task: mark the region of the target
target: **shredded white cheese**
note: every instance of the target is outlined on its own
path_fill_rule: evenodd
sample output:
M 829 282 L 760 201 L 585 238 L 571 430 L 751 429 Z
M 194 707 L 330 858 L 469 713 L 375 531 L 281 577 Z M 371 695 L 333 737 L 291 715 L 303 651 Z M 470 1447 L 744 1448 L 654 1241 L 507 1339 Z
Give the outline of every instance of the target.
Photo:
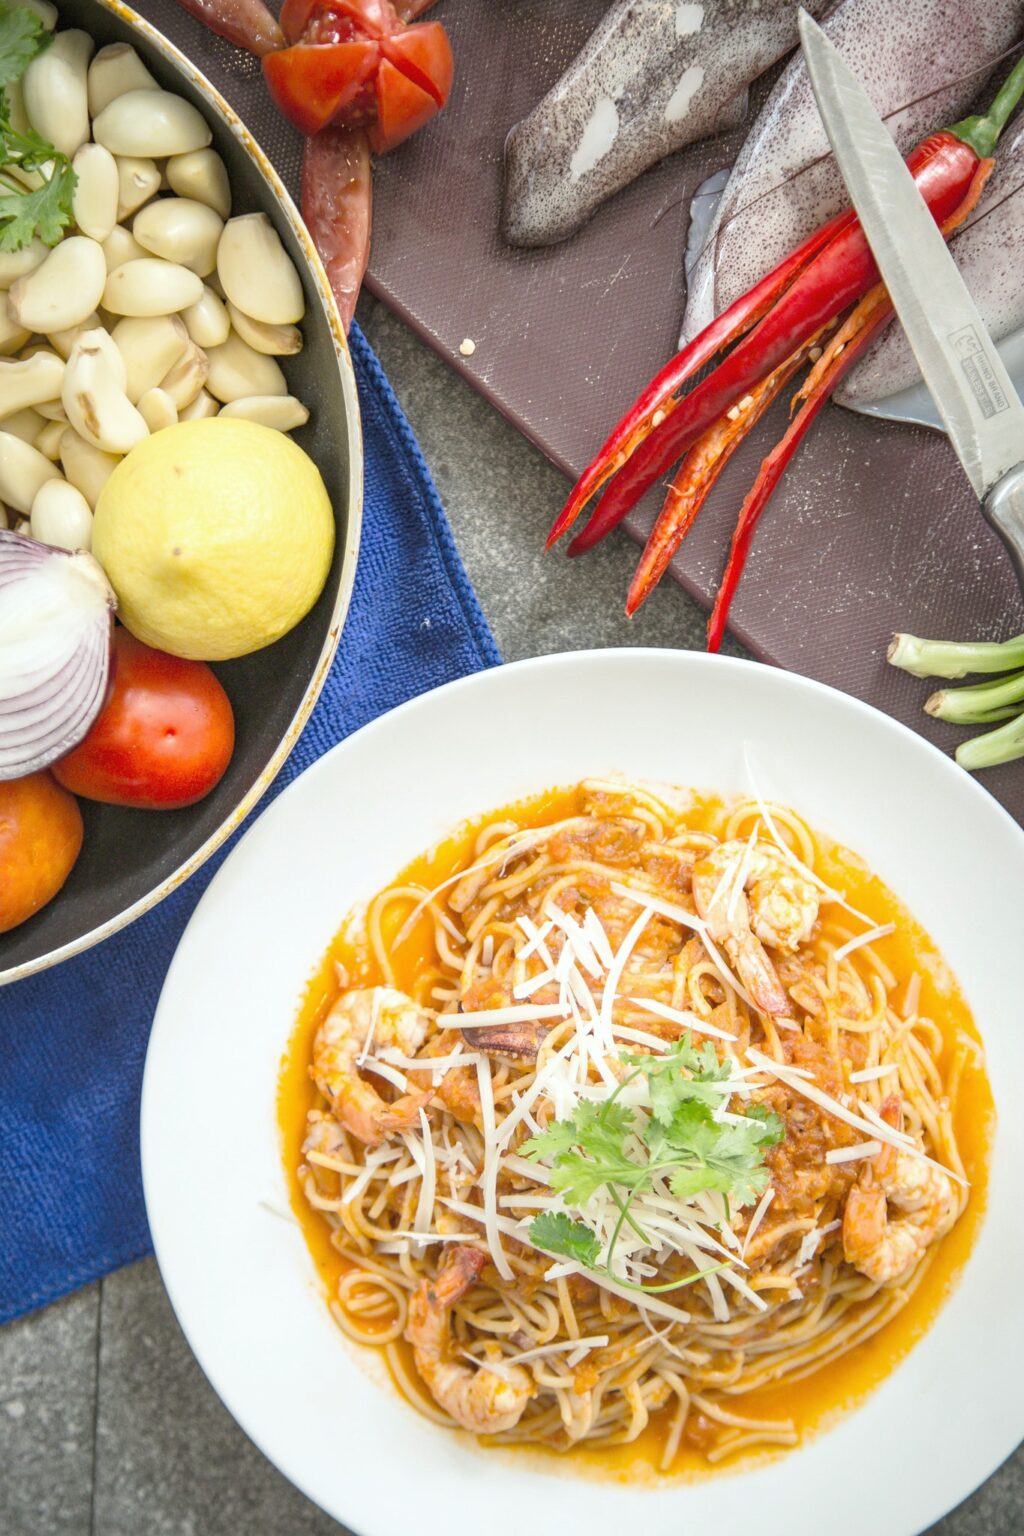
M 577 1364 L 587 1353 L 596 1348 L 607 1346 L 609 1342 L 609 1335 L 594 1335 L 588 1337 L 535 1347 L 515 1355 L 503 1357 L 503 1363 L 507 1365 L 517 1364 L 521 1365 L 532 1360 L 562 1353 L 569 1354 L 569 1365 Z
M 499 1148 L 496 1129 L 493 1090 L 489 1060 L 482 1057 L 477 1066 L 477 1070 L 484 1138 L 484 1166 L 481 1184 L 484 1203 L 484 1226 L 491 1257 L 500 1276 L 508 1282 L 515 1277 L 501 1243 L 496 1191 L 499 1162 Z
M 848 941 L 837 949 L 834 956 L 837 963 L 841 961 L 856 950 L 872 943 L 877 940 L 888 936 L 896 931 L 896 923 L 890 922 L 872 928 Z
M 595 979 L 599 976 L 602 968 L 592 946 L 581 925 L 568 913 L 552 903 L 545 907 L 543 915 L 564 933 L 567 947 L 576 963 Z
M 565 1019 L 570 1010 L 560 1003 L 535 1005 L 525 1004 L 492 1009 L 470 1010 L 450 1016 L 442 1015 L 442 1021 L 458 1028 L 484 1028 L 498 1025 L 549 1019 Z
M 831 1149 L 826 1153 L 825 1160 L 827 1164 L 839 1164 L 873 1158 L 882 1150 L 882 1143 L 875 1139 L 845 1147 Z
M 742 1245 L 741 1256 L 745 1259 L 746 1252 L 750 1242 L 761 1224 L 776 1193 L 774 1185 L 769 1185 L 763 1193 L 752 1216 Z
M 848 1081 L 852 1084 L 860 1084 L 878 1080 L 885 1076 L 898 1072 L 898 1067 L 892 1063 L 885 1063 L 850 1073 Z
M 413 1223 L 413 1229 L 418 1235 L 427 1234 L 432 1230 L 433 1223 L 436 1183 L 436 1164 L 430 1126 L 425 1110 L 421 1107 L 419 1113 L 422 1136 L 423 1160 L 423 1174 L 417 1207 Z
M 638 997 L 631 997 L 627 1000 L 633 1005 L 654 1015 L 679 1024 L 689 1030 L 733 1043 L 738 1037 L 709 1024 L 691 1011 L 676 1009 L 657 1000 Z
M 583 920 L 583 930 L 589 939 L 598 958 L 605 967 L 610 967 L 613 961 L 613 953 L 607 933 L 593 908 L 588 907 Z
M 373 1058 L 360 1063 L 361 1070 L 379 1076 L 404 1093 L 409 1090 L 408 1079 L 399 1071 L 380 1058 Z
M 660 900 L 649 893 L 614 881 L 611 885 L 612 891 L 657 914 L 690 928 L 697 933 L 721 977 L 743 1000 L 752 1010 L 757 1011 L 752 998 L 738 978 L 727 964 L 717 946 L 711 938 L 702 919 L 680 907 Z
M 766 1072 L 776 1077 L 839 1119 L 870 1136 L 876 1131 L 880 1139 L 904 1151 L 910 1150 L 934 1167 L 938 1168 L 957 1182 L 966 1185 L 967 1181 L 955 1172 L 932 1159 L 913 1143 L 908 1149 L 906 1137 L 896 1132 L 877 1116 L 873 1116 L 877 1124 L 850 1110 L 812 1083 L 805 1080 L 786 1065 L 776 1062 L 751 1046 L 746 1053 L 749 1060 Z

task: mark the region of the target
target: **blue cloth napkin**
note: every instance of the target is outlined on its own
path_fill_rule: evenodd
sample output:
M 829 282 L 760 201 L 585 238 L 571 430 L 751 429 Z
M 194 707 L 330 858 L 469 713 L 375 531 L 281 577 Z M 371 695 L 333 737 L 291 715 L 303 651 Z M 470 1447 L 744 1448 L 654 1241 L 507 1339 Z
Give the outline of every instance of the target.
M 148 1035 L 163 979 L 185 923 L 227 850 L 223 850 L 180 890 L 118 936 L 50 971 L 0 990 L 0 1324 L 152 1251 L 141 1188 L 138 1121 L 142 1071 Z M 331 746 L 370 720 L 411 697 L 466 673 L 499 663 L 500 657 L 466 575 L 418 444 L 370 347 L 355 327 L 351 339 L 362 407 L 366 480 L 363 532 L 354 595 L 337 657 L 313 715 L 278 779 L 262 804 Z

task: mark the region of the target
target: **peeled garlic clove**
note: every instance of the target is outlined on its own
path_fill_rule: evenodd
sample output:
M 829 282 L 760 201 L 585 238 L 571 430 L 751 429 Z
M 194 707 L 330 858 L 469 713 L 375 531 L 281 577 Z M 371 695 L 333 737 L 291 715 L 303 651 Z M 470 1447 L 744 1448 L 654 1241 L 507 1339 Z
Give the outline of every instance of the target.
M 184 353 L 164 377 L 160 386 L 171 400 L 179 413 L 184 412 L 203 388 L 209 373 L 209 359 L 207 353 L 190 340 L 187 344 Z
M 89 120 L 87 90 L 87 66 L 93 50 L 93 41 L 84 31 L 69 29 L 57 33 L 50 44 L 31 61 L 22 78 L 23 101 L 31 124 L 40 136 L 70 158 L 89 137 Z
M 60 477 L 55 466 L 40 452 L 17 436 L 0 430 L 0 501 L 22 514 L 28 515 L 39 489 L 46 481 Z
M 177 410 L 170 395 L 164 390 L 158 387 L 146 392 L 138 402 L 138 407 L 149 428 L 151 434 L 175 424 L 178 419 Z
M 117 97 L 106 106 L 93 122 L 93 138 L 116 155 L 156 158 L 179 155 L 205 147 L 211 142 L 211 130 L 200 112 L 183 98 L 165 90 L 135 89 Z
M 61 358 L 46 350 L 42 350 L 23 361 L 0 361 L 0 416 L 7 417 L 20 410 L 60 398 L 64 367 Z
M 129 400 L 124 389 L 124 365 L 120 353 L 104 331 L 87 332 L 77 341 L 66 364 L 62 400 L 71 426 L 88 443 L 106 453 L 125 454 L 150 434 L 144 418 Z
M 165 169 L 167 181 L 172 190 L 180 196 L 201 202 L 215 210 L 222 219 L 228 219 L 231 209 L 231 189 L 227 171 L 223 161 L 216 151 L 206 148 L 168 158 Z
M 57 420 L 51 421 L 45 421 L 40 417 L 41 429 L 31 441 L 33 446 L 48 459 L 52 462 L 56 462 L 59 458 L 61 441 L 67 426 L 65 422 Z
M 108 274 L 118 267 L 129 261 L 145 258 L 147 254 L 143 247 L 136 241 L 129 230 L 118 223 L 103 244 L 103 251 Z
M 47 424 L 44 418 L 36 411 L 27 407 L 3 418 L 0 422 L 0 430 L 7 432 L 34 446 L 38 446 L 37 439 Z
M 46 334 L 78 325 L 99 306 L 107 278 L 104 254 L 101 244 L 85 236 L 70 236 L 53 248 L 40 266 L 13 284 L 8 295 L 9 314 L 17 324 L 32 332 Z
M 7 289 L 18 279 L 35 270 L 45 259 L 50 249 L 37 238 L 33 238 L 30 243 L 17 252 L 0 252 L 0 288 Z
M 273 358 L 256 352 L 232 332 L 225 344 L 209 350 L 209 373 L 206 385 L 209 392 L 223 404 L 252 395 L 287 395 L 288 389 L 283 373 Z
M 270 356 L 294 355 L 300 351 L 303 343 L 302 334 L 296 326 L 272 325 L 254 320 L 229 302 L 228 311 L 230 322 L 241 338 L 256 351 Z
M 123 360 L 125 369 L 125 391 L 130 401 L 138 404 L 145 393 L 159 385 L 169 371 L 182 356 L 189 342 L 188 333 L 181 319 L 176 314 L 140 317 L 127 317 L 119 321 L 111 333 L 111 338 Z
M 60 460 L 67 480 L 82 492 L 90 508 L 94 510 L 99 494 L 110 475 L 121 461 L 119 456 L 106 453 L 89 443 L 70 427 L 64 427 L 60 444 Z
M 217 251 L 217 272 L 227 298 L 249 317 L 272 325 L 296 324 L 304 315 L 304 299 L 299 276 L 276 231 L 266 215 L 259 212 L 230 219 L 225 225 Z
M 18 325 L 8 314 L 6 305 L 0 299 L 0 356 L 9 356 L 20 351 L 23 346 L 30 338 L 30 333 Z
M 56 478 L 48 481 L 41 486 L 32 504 L 30 519 L 31 536 L 44 544 L 69 550 L 89 550 L 91 541 L 92 513 L 88 503 L 80 491 L 63 479 Z
M 289 432 L 303 426 L 309 420 L 309 410 L 294 396 L 261 396 L 255 395 L 237 399 L 224 405 L 218 414 L 228 417 L 247 420 L 283 432 Z
M 216 265 L 218 244 L 224 223 L 214 210 L 195 200 L 177 197 L 168 197 L 153 201 L 136 215 L 132 231 L 135 239 L 149 252 L 164 259 L 181 264 L 202 277 L 211 273 Z
M 51 32 L 55 30 L 58 17 L 57 8 L 47 0 L 19 0 L 19 8 L 26 9 L 39 18 L 45 31 Z
M 99 49 L 89 66 L 87 81 L 89 115 L 95 118 L 116 98 L 132 90 L 141 89 L 156 90 L 160 88 L 133 47 L 124 43 L 115 43 Z
M 222 301 L 209 285 L 205 285 L 202 297 L 196 304 L 183 311 L 181 316 L 192 340 L 200 347 L 205 349 L 222 344 L 227 339 L 231 326 L 227 309 Z
M 194 400 L 179 413 L 179 421 L 205 419 L 217 415 L 220 408 L 218 402 L 204 389 L 200 389 Z
M 152 316 L 174 313 L 195 304 L 203 293 L 202 278 L 183 266 L 153 256 L 129 261 L 114 269 L 107 278 L 102 294 L 102 306 L 113 315 Z
M 117 214 L 118 221 L 126 220 L 157 194 L 161 179 L 159 170 L 153 159 L 137 157 L 115 157 L 118 171 L 119 191 Z
M 78 325 L 69 329 L 51 332 L 47 338 L 51 347 L 60 357 L 66 361 L 75 342 L 84 331 L 94 329 L 102 325 L 99 317 L 94 311 Z
M 67 424 L 67 418 L 62 401 L 58 399 L 55 401 L 39 402 L 35 409 L 49 422 L 59 422 L 63 424 Z
M 78 179 L 72 201 L 74 220 L 81 233 L 101 243 L 110 236 L 117 221 L 119 201 L 119 173 L 117 163 L 112 155 L 101 146 L 87 142 L 79 148 L 74 157 L 73 169 Z

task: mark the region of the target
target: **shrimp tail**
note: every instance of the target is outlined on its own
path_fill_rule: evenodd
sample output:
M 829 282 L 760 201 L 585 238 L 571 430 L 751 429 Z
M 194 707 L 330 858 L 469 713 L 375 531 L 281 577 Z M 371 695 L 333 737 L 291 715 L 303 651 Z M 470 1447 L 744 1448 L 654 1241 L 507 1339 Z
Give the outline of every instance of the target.
M 737 949 L 735 961 L 740 977 L 760 1012 L 774 1017 L 788 1014 L 790 1007 L 789 999 L 772 962 L 759 942 L 749 946 L 745 945 Z

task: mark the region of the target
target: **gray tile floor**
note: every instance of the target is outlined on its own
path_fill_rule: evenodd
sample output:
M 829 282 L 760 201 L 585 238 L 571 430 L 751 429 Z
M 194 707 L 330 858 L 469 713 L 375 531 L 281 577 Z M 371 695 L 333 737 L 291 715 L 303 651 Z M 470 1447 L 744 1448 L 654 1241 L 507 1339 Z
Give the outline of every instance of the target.
M 0 1331 L 0 1536 L 329 1536 L 341 1529 L 282 1479 L 235 1425 L 207 1385 L 177 1327 L 153 1260 L 133 1266 Z M 541 555 L 543 537 L 565 488 L 561 476 L 379 306 L 365 302 L 360 315 L 419 437 L 446 506 L 467 568 L 506 660 L 569 648 L 628 644 L 689 647 L 700 645 L 704 620 L 690 601 L 668 582 L 632 623 L 622 617 L 622 601 L 635 553 L 625 540 L 613 537 L 582 563 Z M 972 1498 L 933 1529 L 932 1536 L 1015 1536 L 1024 1530 L 1024 1448 Z M 951 1413 L 970 1413 L 970 1404 L 957 1404 L 955 1379 L 950 1390 Z

